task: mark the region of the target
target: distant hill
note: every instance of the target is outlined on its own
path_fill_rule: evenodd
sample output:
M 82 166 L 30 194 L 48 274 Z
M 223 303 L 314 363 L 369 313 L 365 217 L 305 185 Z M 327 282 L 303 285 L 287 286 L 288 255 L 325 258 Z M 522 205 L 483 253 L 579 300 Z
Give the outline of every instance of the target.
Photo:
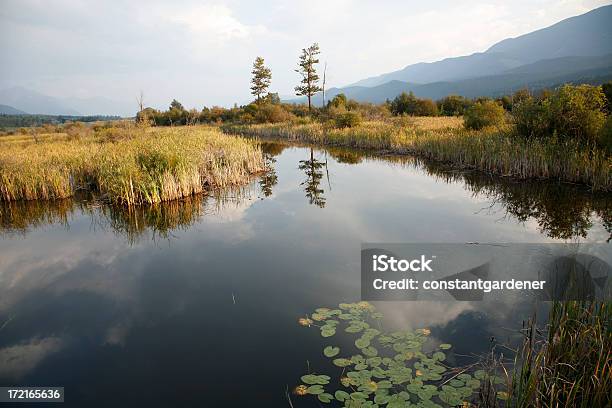
M 4 105 L 0 104 L 0 114 L 5 115 L 21 115 L 28 114 L 25 112 L 17 109 L 12 107 L 13 106 Z
M 14 87 L 0 90 L 0 103 L 6 104 L 27 112 L 34 114 L 63 115 L 72 115 L 79 116 L 81 113 L 63 103 L 60 99 L 49 96 L 21 87 Z
M 514 38 L 506 39 L 493 45 L 484 52 L 461 57 L 449 58 L 431 63 L 419 63 L 408 66 L 400 70 L 361 80 L 348 86 L 361 86 L 374 87 L 393 80 L 415 83 L 428 83 L 438 81 L 450 81 L 499 74 L 512 69 L 541 60 L 568 57 L 600 56 L 612 53 L 612 5 L 598 8 L 582 15 L 571 17 L 549 27 Z
M 392 99 L 402 92 L 413 92 L 416 96 L 424 98 L 438 99 L 451 94 L 455 94 L 472 98 L 482 96 L 495 97 L 512 93 L 518 89 L 525 88 L 536 90 L 555 87 L 564 83 L 584 83 L 599 84 L 612 80 L 612 54 L 604 57 L 565 57 L 540 61 L 512 69 L 498 75 L 491 75 L 455 81 L 442 81 L 425 84 L 417 84 L 398 81 L 391 81 L 375 87 L 353 86 L 341 88 L 332 88 L 326 91 L 327 100 L 340 93 L 344 93 L 347 97 L 363 102 L 381 103 L 388 99 Z M 316 105 L 322 104 L 321 94 L 316 94 L 313 100 Z M 304 98 L 291 100 L 293 102 L 303 102 Z
M 126 103 L 114 101 L 103 97 L 83 98 L 57 98 L 50 96 L 28 89 L 21 87 L 14 87 L 0 90 L 0 103 L 13 107 L 19 111 L 27 112 L 32 114 L 53 115 L 68 115 L 72 116 L 93 115 L 109 115 L 132 116 L 136 113 L 137 109 L 136 103 Z

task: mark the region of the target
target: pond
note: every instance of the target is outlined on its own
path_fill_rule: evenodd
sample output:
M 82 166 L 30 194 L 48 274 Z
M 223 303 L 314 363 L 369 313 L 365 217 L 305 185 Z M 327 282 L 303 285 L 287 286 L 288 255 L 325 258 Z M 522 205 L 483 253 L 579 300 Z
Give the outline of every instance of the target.
M 360 301 L 360 243 L 365 242 L 609 242 L 612 228 L 611 195 L 594 195 L 579 187 L 547 182 L 519 182 L 472 172 L 459 172 L 408 157 L 371 157 L 357 151 L 265 143 L 271 170 L 246 187 L 221 194 L 187 199 L 150 208 L 120 209 L 101 204 L 91 196 L 51 203 L 36 202 L 0 204 L 0 385 L 65 386 L 66 402 L 72 406 L 288 406 L 287 389 L 294 407 L 320 406 L 318 400 L 290 394 L 305 372 L 330 370 L 321 351 L 325 343 L 319 332 L 300 325 L 297 320 L 322 306 L 337 308 L 339 303 Z M 375 302 L 387 327 L 399 329 L 427 328 L 433 340 L 453 344 L 449 364 L 468 364 L 493 346 L 510 340 L 535 309 L 533 303 L 484 302 Z

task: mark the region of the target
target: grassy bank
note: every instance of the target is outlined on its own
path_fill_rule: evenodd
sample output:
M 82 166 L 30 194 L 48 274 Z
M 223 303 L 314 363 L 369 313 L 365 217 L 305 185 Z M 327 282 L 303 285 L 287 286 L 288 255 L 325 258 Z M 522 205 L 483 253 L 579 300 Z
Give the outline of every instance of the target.
M 263 157 L 259 148 L 251 142 L 237 137 L 229 137 L 210 127 L 156 128 L 145 129 L 129 128 L 92 130 L 87 128 L 77 132 L 12 136 L 0 138 L 0 199 L 5 201 L 68 198 L 80 189 L 97 191 L 113 203 L 127 205 L 162 202 L 202 192 L 209 189 L 244 184 L 252 174 L 262 171 L 264 167 Z
M 315 122 L 302 124 L 290 123 L 251 125 L 227 125 L 222 128 L 228 133 L 261 138 L 277 138 L 326 145 L 343 146 L 404 154 L 414 154 L 433 160 L 451 163 L 460 168 L 477 169 L 491 173 L 523 179 L 536 178 L 554 179 L 566 182 L 585 184 L 598 191 L 612 191 L 612 158 L 602 150 L 594 148 L 586 148 L 574 141 L 557 141 L 553 139 L 525 139 L 513 136 L 510 129 L 499 128 L 476 131 L 463 129 L 459 118 L 446 117 L 442 118 L 414 118 L 366 122 L 356 127 L 338 128 Z

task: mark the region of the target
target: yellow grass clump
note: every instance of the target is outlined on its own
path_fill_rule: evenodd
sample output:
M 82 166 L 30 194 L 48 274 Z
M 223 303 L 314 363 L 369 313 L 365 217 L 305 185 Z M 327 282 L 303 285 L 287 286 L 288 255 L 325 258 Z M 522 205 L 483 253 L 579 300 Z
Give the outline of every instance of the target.
M 38 138 L 31 136 L 13 137 L 5 141 L 0 138 L 0 199 L 5 201 L 66 198 L 72 196 L 77 189 L 97 190 L 111 202 L 129 205 L 167 201 L 202 192 L 208 189 L 244 184 L 252 174 L 262 171 L 265 165 L 260 148 L 251 141 L 225 135 L 212 127 L 186 127 L 180 128 L 120 129 L 116 131 L 85 132 L 83 136 L 60 134 Z

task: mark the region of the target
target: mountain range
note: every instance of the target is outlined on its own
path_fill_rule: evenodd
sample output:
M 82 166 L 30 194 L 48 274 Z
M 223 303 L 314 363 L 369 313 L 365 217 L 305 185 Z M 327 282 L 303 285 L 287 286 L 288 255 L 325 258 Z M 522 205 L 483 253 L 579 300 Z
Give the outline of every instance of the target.
M 0 90 L 0 114 L 37 114 L 82 116 L 93 115 L 112 115 L 133 116 L 136 110 L 136 103 L 129 104 L 111 100 L 103 97 L 83 98 L 58 98 L 50 96 L 22 87 L 14 87 Z
M 465 56 L 444 59 L 436 62 L 411 64 L 400 70 L 361 80 L 341 88 L 332 88 L 326 91 L 326 100 L 342 92 L 348 97 L 359 101 L 379 103 L 393 98 L 402 92 L 412 91 L 416 96 L 435 99 L 451 94 L 456 94 L 468 97 L 497 96 L 510 93 L 524 87 L 534 90 L 558 85 L 569 82 L 598 84 L 612 79 L 612 5 L 598 8 L 584 14 L 563 20 L 551 26 L 514 38 L 505 39 L 489 47 L 486 51 Z M 322 101 L 322 95 L 316 95 L 313 100 L 319 105 Z M 306 98 L 296 98 L 289 102 L 303 102 Z

